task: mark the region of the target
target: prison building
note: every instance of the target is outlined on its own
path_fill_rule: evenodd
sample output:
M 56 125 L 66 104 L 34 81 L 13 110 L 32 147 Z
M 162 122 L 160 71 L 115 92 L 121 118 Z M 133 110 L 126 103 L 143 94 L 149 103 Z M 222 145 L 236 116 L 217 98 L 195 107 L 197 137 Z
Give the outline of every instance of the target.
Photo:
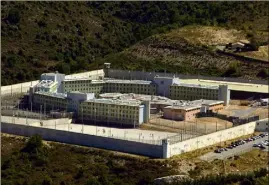
M 58 81 L 57 83 L 57 81 L 47 80 L 41 80 L 35 87 L 34 85 L 35 90 L 33 91 L 37 91 L 48 92 L 53 93 L 57 92 Z
M 218 100 L 219 96 L 219 87 L 217 86 L 206 86 L 202 85 L 184 84 L 174 84 L 170 86 L 170 97 L 171 99 L 180 100 L 190 100 L 190 101 L 199 99 L 203 99 Z
M 102 99 L 92 99 L 94 100 L 90 100 L 82 102 L 81 102 L 79 110 L 79 119 L 85 123 L 89 122 L 93 124 L 96 122 L 101 122 L 105 124 L 119 124 L 119 126 L 133 127 L 141 124 L 145 122 L 146 122 L 148 112 L 147 111 L 147 104 L 143 105 L 140 101 L 129 101 L 131 100 L 125 101 L 120 100 Z
M 133 93 L 151 95 L 155 95 L 157 91 L 157 85 L 154 83 L 150 81 L 136 80 L 121 80 L 113 79 L 109 79 L 105 81 L 104 92 L 111 93 L 115 92 L 122 93 Z
M 88 78 L 78 78 L 76 79 L 67 79 L 63 81 L 64 92 L 66 93 L 68 92 L 77 91 L 87 93 L 94 93 L 97 97 L 102 91 L 103 93 L 104 83 L 106 83 L 102 80 L 92 80 Z
M 41 106 L 44 111 L 54 110 L 66 110 L 68 106 L 69 101 L 66 94 L 58 93 L 54 93 L 46 92 L 38 91 L 40 92 L 35 92 L 33 95 L 33 106 L 37 108 L 37 109 L 41 109 Z
M 163 113 L 164 118 L 173 120 L 182 121 L 189 121 L 195 119 L 197 114 L 200 112 L 201 106 L 201 105 L 174 105 L 170 106 L 164 107 L 164 115 Z
M 202 99 L 198 100 L 195 100 L 191 102 L 193 104 L 200 105 L 205 108 L 203 110 L 212 112 L 216 112 L 215 113 L 220 111 L 224 109 L 224 101 L 214 100 L 207 100 Z

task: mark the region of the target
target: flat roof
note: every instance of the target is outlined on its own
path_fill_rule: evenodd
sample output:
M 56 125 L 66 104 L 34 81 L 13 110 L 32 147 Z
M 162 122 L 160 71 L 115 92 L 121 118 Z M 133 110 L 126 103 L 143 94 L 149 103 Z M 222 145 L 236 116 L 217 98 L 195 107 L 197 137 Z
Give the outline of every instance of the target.
M 230 90 L 240 91 L 251 92 L 264 93 L 268 93 L 269 86 L 267 85 L 260 84 L 242 83 L 237 82 L 219 81 L 211 80 L 193 79 L 180 79 L 182 83 L 194 84 L 209 85 L 228 85 Z
M 191 101 L 191 103 L 192 103 L 200 105 L 211 105 L 220 104 L 224 103 L 224 101 L 216 100 L 209 100 L 202 99 L 198 100 Z
M 205 85 L 197 84 L 193 84 L 181 83 L 179 84 L 172 84 L 172 86 L 176 86 L 189 87 L 199 88 L 214 89 L 218 89 L 219 87 L 220 86 Z
M 53 97 L 60 98 L 64 99 L 67 98 L 67 94 L 65 93 L 57 93 L 47 92 L 39 91 L 34 93 L 35 94 L 37 94 L 49 96 Z
M 108 104 L 122 105 L 133 106 L 141 106 L 141 101 L 133 100 L 120 100 L 104 99 L 90 99 L 92 100 L 87 100 L 82 103 L 91 102 L 97 103 Z
M 104 94 L 99 94 L 100 97 L 105 98 L 115 98 L 123 96 L 123 94 L 119 93 L 102 93 Z
M 116 83 L 131 84 L 148 84 L 148 85 L 152 83 L 152 81 L 138 80 L 130 80 L 116 79 L 105 79 L 105 82 L 108 83 Z
M 165 107 L 163 108 L 166 109 L 170 109 L 185 110 L 192 110 L 197 108 L 201 108 L 203 106 L 199 105 L 195 105 L 189 104 L 191 105 L 186 104 L 188 105 L 177 106 L 179 105 L 173 105 Z
M 57 84 L 58 83 L 51 80 L 42 80 L 35 86 L 39 87 L 43 87 L 48 88 L 53 85 Z

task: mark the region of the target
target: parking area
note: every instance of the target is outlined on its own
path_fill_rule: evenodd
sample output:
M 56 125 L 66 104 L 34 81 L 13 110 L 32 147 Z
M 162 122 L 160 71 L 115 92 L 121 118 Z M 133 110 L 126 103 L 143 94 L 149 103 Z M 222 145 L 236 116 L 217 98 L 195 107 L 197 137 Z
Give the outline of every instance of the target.
M 263 151 L 268 152 L 269 150 L 268 133 L 263 133 L 262 137 L 258 135 L 244 140 L 239 140 L 233 143 L 225 148 L 216 148 L 215 151 L 210 152 L 200 157 L 200 159 L 208 161 L 212 161 L 216 159 L 220 159 L 223 160 L 233 156 L 248 152 L 255 148 L 259 149 Z

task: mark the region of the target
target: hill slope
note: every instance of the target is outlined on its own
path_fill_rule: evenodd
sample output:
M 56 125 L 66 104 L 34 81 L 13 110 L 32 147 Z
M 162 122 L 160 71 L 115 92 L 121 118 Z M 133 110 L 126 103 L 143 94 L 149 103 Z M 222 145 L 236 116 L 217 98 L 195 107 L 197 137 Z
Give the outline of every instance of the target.
M 146 39 L 119 53 L 106 56 L 100 63 L 105 62 L 112 62 L 114 67 L 133 70 L 142 69 L 148 71 L 154 70 L 163 72 L 163 71 L 179 73 L 199 74 L 204 75 L 242 77 L 252 79 L 259 78 L 259 72 L 264 68 L 269 67 L 267 63 L 259 63 L 251 62 L 218 53 L 215 50 L 215 45 L 238 41 L 246 38 L 246 33 L 232 29 L 227 29 L 218 27 L 200 26 L 188 26 L 182 28 L 176 29 L 164 34 L 157 34 Z M 260 38 L 264 40 L 266 38 Z
M 2 58 L 2 85 L 31 80 L 38 78 L 41 73 L 56 70 L 66 73 L 70 73 L 97 68 L 97 58 L 101 58 L 109 54 L 119 52 L 148 37 L 157 34 L 167 32 L 172 29 L 176 29 L 183 26 L 192 24 L 211 25 L 216 25 L 234 27 L 245 30 L 254 29 L 263 31 L 268 29 L 268 23 L 266 18 L 268 15 L 268 2 L 152 2 L 5 2 L 1 1 L 1 40 L 2 46 L 1 50 Z M 129 63 L 130 67 L 136 64 Z

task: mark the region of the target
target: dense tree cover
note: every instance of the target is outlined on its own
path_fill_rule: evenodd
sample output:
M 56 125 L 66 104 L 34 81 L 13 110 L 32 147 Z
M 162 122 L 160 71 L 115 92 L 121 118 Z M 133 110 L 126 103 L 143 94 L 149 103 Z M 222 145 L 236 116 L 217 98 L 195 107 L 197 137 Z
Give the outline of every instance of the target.
M 41 73 L 53 70 L 57 70 L 61 72 L 72 73 L 94 68 L 97 57 L 103 57 L 111 53 L 116 53 L 153 34 L 166 32 L 172 29 L 192 24 L 211 25 L 216 25 L 242 28 L 243 23 L 249 22 L 250 17 L 254 20 L 268 15 L 267 2 L 2 2 L 1 32 L 2 50 L 2 85 L 31 80 L 38 78 Z

